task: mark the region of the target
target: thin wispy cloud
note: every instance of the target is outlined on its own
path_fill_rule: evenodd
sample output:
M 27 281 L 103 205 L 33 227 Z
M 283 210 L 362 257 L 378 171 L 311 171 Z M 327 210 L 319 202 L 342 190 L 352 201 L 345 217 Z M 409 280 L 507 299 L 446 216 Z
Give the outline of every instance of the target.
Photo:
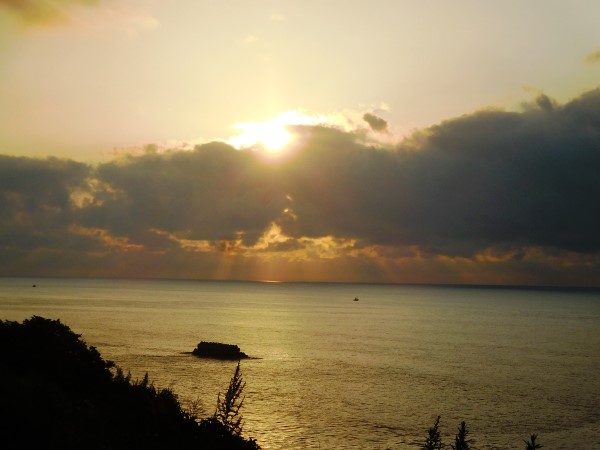
M 132 37 L 138 37 L 143 34 L 158 29 L 161 25 L 158 19 L 147 11 L 122 4 L 114 3 L 102 0 L 0 0 L 0 7 L 4 7 L 28 27 L 53 27 L 64 25 L 81 35 L 104 34 L 122 34 Z
M 13 13 L 26 23 L 33 25 L 55 23 L 68 20 L 71 13 L 74 8 L 84 6 L 92 6 L 98 4 L 102 0 L 0 0 L 0 6 Z

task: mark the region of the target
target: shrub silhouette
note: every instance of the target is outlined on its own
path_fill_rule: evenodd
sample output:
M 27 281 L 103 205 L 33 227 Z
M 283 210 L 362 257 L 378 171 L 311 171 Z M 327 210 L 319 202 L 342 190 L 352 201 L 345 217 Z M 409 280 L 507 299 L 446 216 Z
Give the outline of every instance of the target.
M 441 418 L 442 417 L 438 416 L 435 421 L 434 425 L 428 429 L 428 435 L 424 444 L 422 447 L 422 450 L 438 450 L 442 449 L 443 445 L 441 439 L 441 434 L 439 428 L 439 423 Z
M 543 447 L 544 446 L 536 442 L 537 438 L 537 434 L 532 434 L 529 441 L 524 440 L 524 441 L 526 445 L 526 450 L 534 450 L 539 449 Z
M 425 442 L 420 449 L 424 450 L 440 450 L 445 446 L 442 441 L 439 427 L 439 423 L 441 418 L 439 415 L 435 421 L 434 425 L 428 429 L 427 436 Z M 454 444 L 449 445 L 454 450 L 471 450 L 471 440 L 466 438 L 469 432 L 465 421 L 462 421 L 455 436 Z M 526 445 L 526 450 L 534 450 L 542 448 L 543 446 L 535 441 L 538 439 L 536 434 L 532 434 L 529 441 L 523 441 Z
M 103 360 L 96 349 L 88 346 L 80 337 L 59 321 L 35 316 L 21 323 L 0 320 L 0 423 L 1 449 L 6 450 L 30 448 L 40 448 L 52 450 L 110 450 L 208 449 L 256 450 L 260 448 L 254 439 L 246 439 L 210 419 L 203 421 L 183 410 L 171 389 L 159 389 L 149 382 L 147 373 L 142 380 L 133 381 L 111 362 Z
M 453 446 L 451 443 L 451 448 L 454 450 L 470 450 L 469 440 L 467 438 L 469 431 L 466 426 L 465 421 L 462 421 L 457 433 L 455 437 L 455 442 Z
M 240 364 L 239 360 L 237 366 L 225 395 L 221 399 L 221 394 L 218 395 L 217 406 L 214 416 L 214 418 L 228 430 L 231 434 L 239 436 L 242 431 L 242 417 L 239 412 L 245 399 L 241 397 L 245 384 L 242 378 L 240 370 Z

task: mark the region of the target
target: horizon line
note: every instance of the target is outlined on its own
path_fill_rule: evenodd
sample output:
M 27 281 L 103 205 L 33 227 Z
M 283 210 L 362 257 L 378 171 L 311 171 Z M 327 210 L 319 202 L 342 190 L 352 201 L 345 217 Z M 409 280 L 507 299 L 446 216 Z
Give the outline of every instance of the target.
M 493 289 L 535 290 L 556 291 L 577 291 L 600 292 L 600 286 L 562 285 L 513 284 L 456 283 L 430 283 L 408 282 L 362 281 L 324 281 L 316 280 L 312 281 L 306 280 L 261 280 L 251 279 L 183 278 L 141 277 L 97 276 L 66 276 L 44 275 L 40 276 L 28 275 L 9 276 L 0 274 L 0 278 L 5 279 L 16 279 L 20 278 L 29 279 L 66 279 L 89 280 L 115 280 L 132 281 L 205 282 L 220 282 L 270 284 L 301 284 L 370 285 L 416 287 L 445 288 Z

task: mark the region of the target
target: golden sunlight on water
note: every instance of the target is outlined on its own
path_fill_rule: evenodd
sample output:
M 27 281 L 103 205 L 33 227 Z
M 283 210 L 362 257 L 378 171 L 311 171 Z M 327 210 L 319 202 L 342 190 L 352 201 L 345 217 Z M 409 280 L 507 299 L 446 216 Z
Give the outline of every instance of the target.
M 600 358 L 596 349 L 600 348 L 600 296 L 596 293 L 353 285 L 250 283 L 41 280 L 33 291 L 30 281 L 3 279 L 0 297 L 0 317 L 17 321 L 35 314 L 62 320 L 108 357 L 139 378 L 147 371 L 158 386 L 171 386 L 186 406 L 198 399 L 204 416 L 213 414 L 217 393 L 225 389 L 236 363 L 199 359 L 184 353 L 192 350 L 201 339 L 233 343 L 255 359 L 244 360 L 241 367 L 247 384 L 244 407 L 245 435 L 255 437 L 264 449 L 403 449 L 422 442 L 436 415 L 441 415 L 443 436 L 448 443 L 461 420 L 466 420 L 477 448 L 517 448 L 532 431 L 539 434 L 546 448 L 568 449 L 574 438 L 600 446 Z

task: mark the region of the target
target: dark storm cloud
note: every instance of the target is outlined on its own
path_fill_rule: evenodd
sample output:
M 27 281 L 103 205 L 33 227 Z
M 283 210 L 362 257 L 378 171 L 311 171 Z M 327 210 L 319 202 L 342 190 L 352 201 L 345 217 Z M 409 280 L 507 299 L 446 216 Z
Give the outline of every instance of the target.
M 372 148 L 339 131 L 320 128 L 304 128 L 305 149 L 297 159 L 289 164 L 289 192 L 294 200 L 293 209 L 299 219 L 284 224 L 284 230 L 295 236 L 333 235 L 361 238 L 374 243 L 420 245 L 432 252 L 467 256 L 480 249 L 495 245 L 537 245 L 584 252 L 600 250 L 600 210 L 597 206 L 600 190 L 600 90 L 594 90 L 560 107 L 546 97 L 538 98 L 535 105 L 520 112 L 484 111 L 450 120 L 414 135 L 393 151 Z
M 277 185 L 277 178 L 268 173 L 268 168 L 258 160 L 252 152 L 241 152 L 223 143 L 212 143 L 197 147 L 194 151 L 188 152 L 151 153 L 121 161 L 100 165 L 97 170 L 97 178 L 111 188 L 98 196 L 101 204 L 83 210 L 84 225 L 108 229 L 113 235 L 130 237 L 135 240 L 141 233 L 154 229 L 176 234 L 187 239 L 204 240 L 230 240 L 240 236 L 246 244 L 254 244 L 273 219 L 280 215 L 286 204 L 285 194 Z
M 98 3 L 99 0 L 0 0 L 0 5 L 14 13 L 27 23 L 40 23 L 51 22 L 65 17 L 66 12 L 74 5 L 92 5 Z
M 535 104 L 542 110 L 549 113 L 553 111 L 555 106 L 555 103 L 551 98 L 544 94 L 540 94 L 536 99 L 536 100 Z
M 363 116 L 363 120 L 364 120 L 368 123 L 372 130 L 377 131 L 385 131 L 387 128 L 388 123 L 383 119 L 377 116 L 370 113 L 365 113 Z
M 89 172 L 89 167 L 80 163 L 52 158 L 46 159 L 37 159 L 0 156 L 0 247 L 5 251 L 10 248 L 21 249 L 31 249 L 46 248 L 62 250 L 81 245 L 81 238 L 71 234 L 69 228 L 75 221 L 75 209 L 72 196 L 77 192 L 87 189 L 86 179 Z

